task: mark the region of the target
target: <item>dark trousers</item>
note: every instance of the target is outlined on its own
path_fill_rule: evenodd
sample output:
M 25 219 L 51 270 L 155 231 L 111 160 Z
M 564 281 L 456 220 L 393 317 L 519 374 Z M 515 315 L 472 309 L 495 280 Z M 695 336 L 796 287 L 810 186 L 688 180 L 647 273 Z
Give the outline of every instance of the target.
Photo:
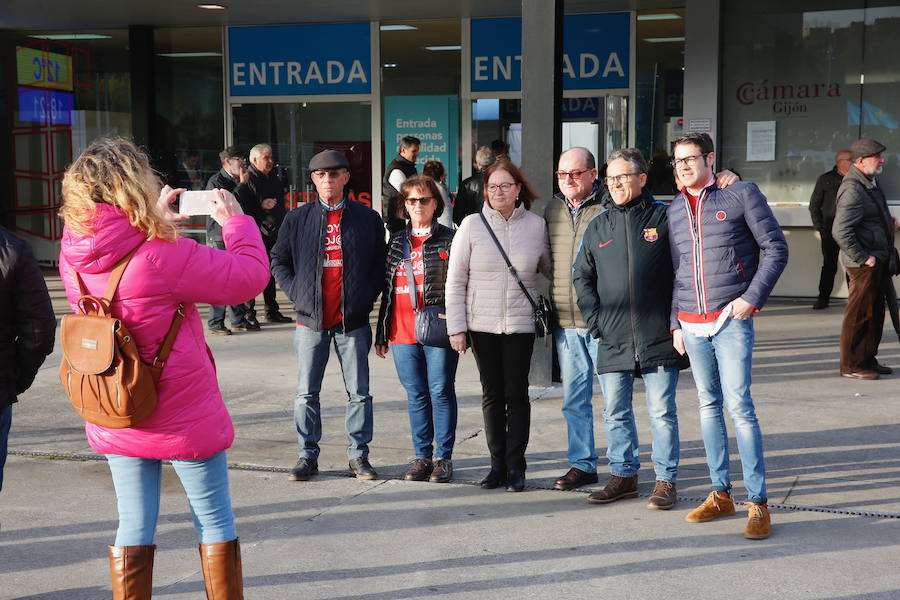
M 530 424 L 530 404 L 528 394 L 528 381 L 532 351 L 535 338 L 534 334 L 497 334 L 478 332 L 469 332 L 470 341 L 478 369 L 483 390 L 482 406 L 486 440 L 491 457 L 492 469 L 526 471 L 525 454 L 529 438 Z
M 881 340 L 884 322 L 885 310 L 884 286 L 888 284 L 885 265 L 879 262 L 875 267 L 848 267 L 846 271 L 849 278 L 849 297 L 844 313 L 840 342 L 840 368 L 843 373 L 865 370 L 871 370 L 875 367 L 877 350 Z
M 276 299 L 276 283 L 274 277 L 270 275 L 270 280 L 263 291 L 263 295 L 265 310 L 265 315 L 270 316 L 281 313 Z M 244 305 L 248 318 L 256 318 L 255 302 L 256 298 L 248 300 Z M 263 235 L 262 237 L 266 250 L 267 257 L 276 241 L 273 237 Z
M 210 316 L 207 323 L 211 327 L 218 325 L 224 325 L 226 306 L 217 306 L 211 305 Z M 244 304 L 232 305 L 227 307 L 230 313 L 230 322 L 234 327 L 244 320 L 244 313 L 245 311 Z M 225 241 L 219 240 L 208 241 L 207 245 L 218 250 L 226 250 Z
M 832 222 L 826 222 L 827 229 L 820 232 L 821 236 L 821 250 L 823 257 L 823 264 L 821 270 L 818 291 L 818 298 L 828 300 L 831 294 L 838 266 L 839 247 L 832 237 L 831 230 Z

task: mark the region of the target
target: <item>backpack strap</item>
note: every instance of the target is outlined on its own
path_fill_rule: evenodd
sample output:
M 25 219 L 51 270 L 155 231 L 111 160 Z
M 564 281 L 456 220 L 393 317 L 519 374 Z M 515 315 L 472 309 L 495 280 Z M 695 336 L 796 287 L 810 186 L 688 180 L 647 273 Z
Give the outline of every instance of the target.
M 109 278 L 103 298 L 111 304 L 116 291 L 122 276 L 129 262 L 139 248 L 143 245 L 144 240 L 126 255 L 114 266 Z M 82 293 L 84 296 L 84 289 L 79 276 L 79 283 L 82 287 Z
M 164 367 L 167 359 L 173 346 L 184 317 L 185 306 L 181 302 L 177 307 L 171 324 L 166 336 L 152 364 L 160 368 Z

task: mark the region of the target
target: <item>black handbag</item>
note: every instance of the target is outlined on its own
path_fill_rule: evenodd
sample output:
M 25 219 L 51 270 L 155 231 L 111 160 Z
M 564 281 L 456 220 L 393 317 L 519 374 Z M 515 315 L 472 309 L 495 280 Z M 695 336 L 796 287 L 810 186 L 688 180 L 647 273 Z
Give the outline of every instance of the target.
M 404 263 L 406 272 L 411 303 L 415 316 L 415 338 L 417 343 L 428 346 L 450 349 L 451 345 L 447 329 L 445 307 L 438 305 L 418 307 L 415 280 L 408 238 L 404 235 Z
M 542 338 L 552 335 L 555 318 L 555 312 L 551 303 L 545 296 L 539 294 L 537 303 L 532 297 L 524 285 L 488 222 L 483 213 L 480 214 L 481 219 L 500 253 L 507 265 L 508 270 L 516 280 L 519 286 L 533 308 L 533 320 L 535 331 L 535 335 Z

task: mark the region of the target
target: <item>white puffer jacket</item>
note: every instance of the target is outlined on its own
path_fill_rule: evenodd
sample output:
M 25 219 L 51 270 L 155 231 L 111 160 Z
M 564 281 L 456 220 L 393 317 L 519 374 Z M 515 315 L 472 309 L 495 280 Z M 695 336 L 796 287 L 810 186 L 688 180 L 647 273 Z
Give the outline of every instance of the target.
M 448 333 L 452 335 L 469 330 L 496 334 L 533 333 L 532 307 L 512 275 L 479 215 L 475 214 L 464 218 L 454 238 L 446 286 L 446 309 Z M 537 272 L 550 276 L 551 261 L 546 221 L 519 205 L 507 221 L 485 202 L 482 211 L 529 292 L 536 301 L 538 295 Z

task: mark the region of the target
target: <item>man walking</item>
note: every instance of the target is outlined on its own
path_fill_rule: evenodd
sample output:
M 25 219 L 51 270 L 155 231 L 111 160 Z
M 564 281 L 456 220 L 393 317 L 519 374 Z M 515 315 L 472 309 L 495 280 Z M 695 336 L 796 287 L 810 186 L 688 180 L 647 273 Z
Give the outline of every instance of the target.
M 598 184 L 595 158 L 587 148 L 575 147 L 562 153 L 559 158 L 557 176 L 561 193 L 556 195 L 549 201 L 544 214 L 549 235 L 553 266 L 551 298 L 557 311 L 559 323 L 553 334 L 560 365 L 564 396 L 562 411 L 566 421 L 568 445 L 567 456 L 571 468 L 554 482 L 554 489 L 568 490 L 598 482 L 592 403 L 593 391 L 594 361 L 597 354 L 597 339 L 592 336 L 577 307 L 576 292 L 572 282 L 572 266 L 588 223 L 604 209 Z
M 420 148 L 420 140 L 413 136 L 405 136 L 401 138 L 398 154 L 391 162 L 386 169 L 382 184 L 382 203 L 383 218 L 391 234 L 405 228 L 405 222 L 397 216 L 397 200 L 399 196 L 400 185 L 410 177 L 417 174 L 416 163 Z
M 206 190 L 223 189 L 233 193 L 239 185 L 246 185 L 249 180 L 249 172 L 246 168 L 246 161 L 240 151 L 234 146 L 228 146 L 219 155 L 222 166 L 218 172 L 211 176 L 206 185 Z M 220 335 L 231 335 L 232 331 L 260 331 L 259 324 L 247 321 L 244 317 L 245 308 L 243 304 L 228 306 L 231 317 L 231 329 L 227 328 L 224 323 L 226 306 L 211 306 L 208 322 L 208 329 L 209 333 Z M 211 217 L 207 217 L 207 245 L 216 249 L 225 250 L 225 245 L 221 226 Z M 254 213 L 245 211 L 249 215 Z
M 734 513 L 729 467 L 729 450 L 722 406 L 727 407 L 733 420 L 748 498 L 748 522 L 743 535 L 751 540 L 769 537 L 770 523 L 767 503 L 762 437 L 750 391 L 752 355 L 754 340 L 753 315 L 762 308 L 787 263 L 788 249 L 784 236 L 765 198 L 755 184 L 741 182 L 721 190 L 714 185 L 713 170 L 715 159 L 713 142 L 708 134 L 691 132 L 675 140 L 673 163 L 682 189 L 668 209 L 670 244 L 675 272 L 671 322 L 674 345 L 679 352 L 687 352 L 698 391 L 701 429 L 713 489 L 704 502 L 685 517 L 688 522 L 705 522 Z
M 859 139 L 851 145 L 852 163 L 837 192 L 837 208 L 832 232 L 841 252 L 841 258 L 849 279 L 849 297 L 844 313 L 840 342 L 840 372 L 843 377 L 871 380 L 892 372 L 891 368 L 878 363 L 876 357 L 882 334 L 885 311 L 885 290 L 892 284 L 891 276 L 900 273 L 900 262 L 894 244 L 894 232 L 899 222 L 890 215 L 883 190 L 877 183 L 876 176 L 883 171 L 885 145 L 871 139 Z
M 647 181 L 647 163 L 639 150 L 631 148 L 614 151 L 609 157 L 605 181 L 611 200 L 606 210 L 591 221 L 585 232 L 573 270 L 573 276 L 579 307 L 597 347 L 596 363 L 605 404 L 604 416 L 611 474 L 605 488 L 588 496 L 589 503 L 603 504 L 638 496 L 639 444 L 633 409 L 633 388 L 636 375 L 643 377 L 652 432 L 652 459 L 655 466 L 656 484 L 647 505 L 650 509 L 668 510 L 677 503 L 676 484 L 679 456 L 679 438 L 675 398 L 679 370 L 688 365 L 673 346 L 670 330 L 671 294 L 673 277 L 665 203 L 654 201 L 649 189 L 642 190 Z
M 836 196 L 841 183 L 851 164 L 851 154 L 849 150 L 840 150 L 835 157 L 835 166 L 829 171 L 821 175 L 817 180 L 809 202 L 809 209 L 814 228 L 820 234 L 823 265 L 821 269 L 817 299 L 812 308 L 817 311 L 828 307 L 835 277 L 837 270 L 839 248 L 832 235 L 832 228 L 834 220 L 836 207 Z
M 274 161 L 272 149 L 268 144 L 257 144 L 250 151 L 249 181 L 238 189 L 236 196 L 243 206 L 250 205 L 253 209 L 250 213 L 257 221 L 267 253 L 271 251 L 278 237 L 278 233 L 286 213 L 284 204 L 285 188 L 274 171 Z M 281 314 L 276 298 L 275 280 L 273 276 L 263 292 L 265 311 L 265 319 L 271 323 L 290 323 L 292 319 Z M 247 321 L 258 327 L 254 297 L 245 304 Z
M 311 157 L 309 168 L 319 199 L 301 206 L 287 214 L 271 254 L 273 275 L 294 303 L 298 325 L 294 342 L 299 363 L 297 392 L 294 405 L 294 418 L 299 440 L 299 458 L 288 478 L 293 481 L 304 481 L 317 473 L 321 427 L 320 390 L 332 344 L 341 366 L 348 402 L 346 410 L 346 430 L 350 442 L 348 450 L 350 472 L 359 479 L 376 479 L 377 475 L 367 459 L 373 432 L 372 398 L 369 392 L 368 354 L 372 341 L 369 313 L 382 288 L 386 253 L 383 224 L 376 212 L 344 196 L 343 191 L 350 177 L 348 160 L 340 151 L 326 150 Z

